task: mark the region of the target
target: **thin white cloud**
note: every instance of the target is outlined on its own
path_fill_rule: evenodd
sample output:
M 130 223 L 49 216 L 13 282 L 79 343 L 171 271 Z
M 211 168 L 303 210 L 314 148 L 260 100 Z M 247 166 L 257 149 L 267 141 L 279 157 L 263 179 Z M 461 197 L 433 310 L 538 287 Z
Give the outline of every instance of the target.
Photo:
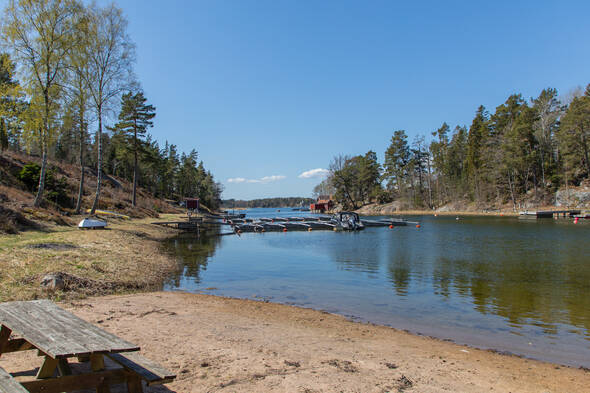
M 277 181 L 282 180 L 286 178 L 286 176 L 280 175 L 273 175 L 271 176 L 266 176 L 260 179 L 261 184 L 262 183 L 265 183 Z
M 265 176 L 259 179 L 248 179 L 239 177 L 235 178 L 230 178 L 226 181 L 229 183 L 268 183 L 277 181 L 282 180 L 286 178 L 286 176 L 280 175 L 273 175 L 271 176 Z
M 313 169 L 303 172 L 297 177 L 306 179 L 309 178 L 317 178 L 326 177 L 329 173 L 330 172 L 326 169 L 320 168 L 315 168 L 317 169 Z

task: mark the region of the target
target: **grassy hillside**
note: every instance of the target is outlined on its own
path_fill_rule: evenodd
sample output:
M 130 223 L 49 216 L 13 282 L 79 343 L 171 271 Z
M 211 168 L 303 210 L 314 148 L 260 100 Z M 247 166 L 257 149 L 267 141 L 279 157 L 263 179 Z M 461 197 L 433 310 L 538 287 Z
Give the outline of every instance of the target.
M 16 233 L 21 230 L 34 227 L 41 227 L 50 223 L 61 225 L 73 225 L 79 222 L 78 218 L 72 217 L 77 199 L 80 176 L 80 170 L 78 166 L 50 160 L 48 167 L 53 181 L 53 187 L 47 190 L 45 199 L 41 207 L 37 209 L 33 208 L 33 202 L 36 190 L 36 183 L 23 180 L 22 172 L 27 164 L 41 164 L 41 158 L 28 155 L 5 151 L 0 154 L 0 232 L 9 233 Z M 138 202 L 135 208 L 131 205 L 131 196 L 132 184 L 122 179 L 104 175 L 104 180 L 98 209 L 110 210 L 137 218 L 148 217 L 157 217 L 159 213 L 174 213 L 179 211 L 175 206 L 155 197 L 139 187 L 138 192 Z M 82 206 L 84 212 L 91 207 L 96 187 L 96 171 L 90 168 L 86 168 L 84 194 Z

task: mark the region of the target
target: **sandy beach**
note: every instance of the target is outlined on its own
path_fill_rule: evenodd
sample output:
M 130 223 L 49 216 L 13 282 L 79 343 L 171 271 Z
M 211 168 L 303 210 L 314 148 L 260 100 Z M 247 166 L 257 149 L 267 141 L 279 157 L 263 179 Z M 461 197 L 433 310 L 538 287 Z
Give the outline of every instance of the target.
M 175 292 L 156 292 L 150 293 L 89 298 L 60 303 L 63 307 L 83 318 L 140 346 L 144 355 L 164 365 L 178 375 L 176 381 L 163 387 L 149 387 L 148 392 L 402 392 L 590 392 L 590 372 L 583 370 L 470 348 L 385 327 L 348 321 L 343 317 L 309 309 L 263 302 Z M 10 371 L 38 368 L 41 358 L 30 352 L 5 354 L 0 360 L 0 366 Z

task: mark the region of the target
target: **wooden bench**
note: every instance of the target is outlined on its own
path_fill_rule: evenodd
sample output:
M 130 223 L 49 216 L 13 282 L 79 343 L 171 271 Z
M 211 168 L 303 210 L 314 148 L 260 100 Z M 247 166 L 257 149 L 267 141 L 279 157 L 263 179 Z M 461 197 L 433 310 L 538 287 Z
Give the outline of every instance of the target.
M 116 353 L 106 354 L 110 359 L 124 367 L 127 370 L 136 374 L 147 383 L 148 386 L 156 385 L 170 382 L 176 378 L 177 376 L 158 364 L 142 356 L 136 352 L 123 353 Z
M 0 366 L 0 393 L 29 393 L 29 391 L 27 390 L 18 382 L 7 372 Z

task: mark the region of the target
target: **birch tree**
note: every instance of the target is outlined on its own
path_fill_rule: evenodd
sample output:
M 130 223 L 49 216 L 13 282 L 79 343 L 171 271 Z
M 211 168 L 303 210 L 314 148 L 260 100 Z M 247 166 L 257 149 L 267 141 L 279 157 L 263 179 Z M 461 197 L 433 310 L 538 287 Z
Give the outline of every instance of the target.
M 75 210 L 76 215 L 80 213 L 85 179 L 85 154 L 89 120 L 87 115 L 90 105 L 90 93 L 86 77 L 90 72 L 90 63 L 86 51 L 88 41 L 86 33 L 89 16 L 88 11 L 84 8 L 80 8 L 76 15 L 76 23 L 78 27 L 76 30 L 76 45 L 70 50 L 68 58 L 68 69 L 69 69 L 67 86 L 68 96 L 68 103 L 73 113 L 73 122 L 78 134 L 78 138 L 80 173 L 80 178 L 78 194 Z
M 72 16 L 78 4 L 70 0 L 10 0 L 6 8 L 2 32 L 3 39 L 12 52 L 14 58 L 21 67 L 20 71 L 24 76 L 23 81 L 29 94 L 39 94 L 40 120 L 37 131 L 42 154 L 42 164 L 40 174 L 38 190 L 33 205 L 38 208 L 42 201 L 44 189 L 49 141 L 55 128 L 50 119 L 59 103 L 62 92 L 61 84 L 66 68 L 66 60 L 68 51 L 74 43 Z
M 97 152 L 97 185 L 95 197 L 90 214 L 94 214 L 98 206 L 101 188 L 103 159 L 102 154 L 102 136 L 105 113 L 112 102 L 120 93 L 131 88 L 133 79 L 132 72 L 132 65 L 135 59 L 135 48 L 126 31 L 127 21 L 120 8 L 111 4 L 102 9 L 94 5 L 90 6 L 88 22 L 86 29 L 87 42 L 85 53 L 90 63 L 85 77 L 98 124 L 98 128 L 96 136 Z

